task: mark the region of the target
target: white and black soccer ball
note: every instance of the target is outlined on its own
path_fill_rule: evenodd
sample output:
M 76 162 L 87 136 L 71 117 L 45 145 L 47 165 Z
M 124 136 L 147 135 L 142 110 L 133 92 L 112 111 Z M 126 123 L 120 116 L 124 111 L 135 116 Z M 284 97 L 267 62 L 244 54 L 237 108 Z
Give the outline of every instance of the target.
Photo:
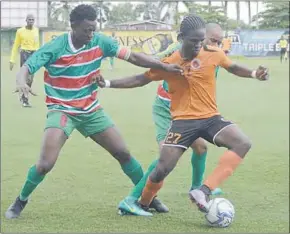
M 235 212 L 233 204 L 228 200 L 224 198 L 215 198 L 209 201 L 209 211 L 205 216 L 206 221 L 209 226 L 214 227 L 218 227 L 223 228 L 227 227 L 233 222 L 235 214 Z

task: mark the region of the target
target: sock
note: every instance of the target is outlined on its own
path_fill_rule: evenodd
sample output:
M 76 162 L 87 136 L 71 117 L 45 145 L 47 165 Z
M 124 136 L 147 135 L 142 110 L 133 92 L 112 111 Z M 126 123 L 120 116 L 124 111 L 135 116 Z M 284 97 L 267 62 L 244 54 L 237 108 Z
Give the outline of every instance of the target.
M 204 183 L 204 185 L 205 185 L 212 190 L 216 188 L 231 175 L 237 167 L 242 161 L 242 158 L 234 152 L 229 150 L 228 149 L 221 157 L 217 167 L 211 175 L 210 174 Z
M 150 174 L 154 169 L 156 166 L 158 162 L 158 160 L 156 160 L 152 162 L 147 171 L 143 176 L 142 178 L 135 186 L 131 192 L 130 195 L 131 196 L 137 199 L 139 199 L 146 184 L 146 182 Z
M 35 165 L 29 169 L 26 181 L 21 191 L 20 196 L 20 200 L 24 201 L 27 200 L 29 196 L 34 190 L 42 181 L 44 179 L 45 175 L 41 175 L 37 172 L 36 167 Z
M 131 157 L 130 160 L 122 165 L 121 166 L 123 171 L 131 180 L 134 184 L 135 185 L 140 181 L 143 176 L 143 170 L 139 162 L 133 157 Z
M 191 159 L 192 169 L 192 188 L 197 188 L 201 186 L 202 185 L 203 177 L 205 171 L 205 167 L 206 161 L 207 152 L 201 155 L 197 155 L 193 150 Z
M 150 179 L 150 177 L 149 177 L 146 184 L 145 188 L 143 190 L 141 198 L 140 203 L 145 206 L 149 206 L 153 199 L 161 188 L 163 184 L 163 181 L 162 181 L 158 183 L 153 183 Z

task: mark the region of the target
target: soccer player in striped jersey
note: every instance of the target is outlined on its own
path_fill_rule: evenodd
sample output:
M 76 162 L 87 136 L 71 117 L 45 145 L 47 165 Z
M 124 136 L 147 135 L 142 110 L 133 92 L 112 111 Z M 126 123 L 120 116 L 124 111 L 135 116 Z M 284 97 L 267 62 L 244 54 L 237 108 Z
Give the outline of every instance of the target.
M 17 89 L 20 95 L 27 97 L 32 90 L 26 83 L 26 78 L 44 66 L 46 70 L 44 77 L 46 97 L 46 103 L 48 111 L 41 152 L 38 162 L 30 168 L 25 182 L 20 194 L 8 209 L 5 215 L 7 219 L 17 218 L 27 204 L 28 198 L 37 186 L 41 183 L 45 176 L 53 167 L 63 146 L 75 128 L 85 137 L 89 137 L 94 141 L 105 149 L 119 162 L 123 171 L 131 180 L 136 185 L 143 176 L 143 171 L 141 166 L 137 160 L 131 156 L 121 136 L 110 117 L 105 113 L 101 106 L 97 97 L 98 87 L 92 80 L 96 75 L 100 73 L 100 66 L 103 58 L 114 56 L 141 67 L 149 67 L 178 73 L 182 72 L 180 66 L 176 65 L 171 65 L 163 63 L 158 60 L 144 54 L 131 52 L 125 48 L 120 48 L 117 42 L 109 37 L 95 32 L 96 28 L 96 12 L 92 6 L 83 4 L 76 7 L 70 14 L 70 19 L 72 31 L 64 34 L 46 44 L 34 53 L 21 68 L 17 76 Z

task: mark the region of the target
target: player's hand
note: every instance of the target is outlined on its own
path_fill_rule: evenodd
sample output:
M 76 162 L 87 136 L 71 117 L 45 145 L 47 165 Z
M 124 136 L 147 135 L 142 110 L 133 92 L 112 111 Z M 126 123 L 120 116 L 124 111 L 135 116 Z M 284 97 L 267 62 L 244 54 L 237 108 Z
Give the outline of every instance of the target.
M 23 94 L 24 96 L 24 97 L 28 98 L 29 94 L 29 93 L 33 95 L 33 96 L 37 96 L 37 94 L 33 92 L 31 88 L 25 83 L 26 84 L 22 84 L 18 82 L 16 82 L 16 91 L 15 89 L 14 93 L 19 93 L 19 97 L 21 98 Z
M 8 63 L 10 64 L 10 71 L 12 71 L 14 66 L 14 63 L 12 62 Z
M 101 74 L 99 74 L 94 77 L 95 81 L 95 83 L 97 83 L 99 87 L 104 88 L 106 87 L 106 83 L 105 80 Z
M 178 66 L 180 65 L 174 64 L 164 64 L 164 69 L 168 72 L 183 74 L 183 71 L 182 67 Z
M 256 71 L 256 78 L 261 81 L 264 81 L 269 79 L 269 76 L 268 69 L 262 66 L 259 66 Z

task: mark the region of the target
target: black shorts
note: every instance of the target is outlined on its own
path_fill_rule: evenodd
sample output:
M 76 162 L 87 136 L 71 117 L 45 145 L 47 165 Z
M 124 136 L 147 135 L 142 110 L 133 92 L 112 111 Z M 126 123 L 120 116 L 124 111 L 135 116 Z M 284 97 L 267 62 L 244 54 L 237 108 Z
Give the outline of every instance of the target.
M 233 122 L 225 120 L 222 116 L 218 115 L 205 119 L 179 120 L 173 120 L 165 140 L 164 145 L 167 146 L 174 146 L 186 149 L 191 146 L 196 139 L 200 137 L 204 139 L 213 144 L 215 144 L 215 138 L 220 131 L 226 127 L 233 124 Z
M 20 67 L 22 67 L 22 66 L 27 60 L 34 52 L 35 51 L 31 51 L 21 50 L 20 53 Z
M 281 56 L 284 56 L 286 52 L 286 48 L 281 48 L 281 52 L 280 50 Z

